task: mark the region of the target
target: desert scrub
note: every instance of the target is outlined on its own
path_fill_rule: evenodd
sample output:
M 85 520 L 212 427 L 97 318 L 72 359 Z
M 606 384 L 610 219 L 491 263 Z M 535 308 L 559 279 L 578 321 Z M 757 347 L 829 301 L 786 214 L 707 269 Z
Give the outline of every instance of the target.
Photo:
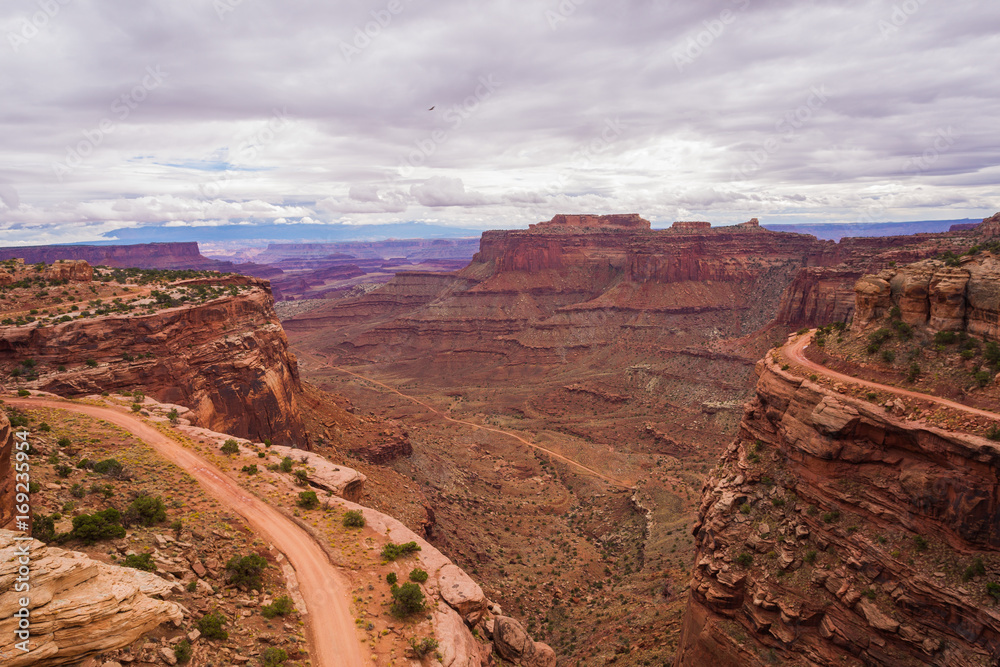
M 357 510 L 348 510 L 343 517 L 342 523 L 344 527 L 355 528 L 363 528 L 366 524 L 364 517 L 361 511 Z
M 429 576 L 425 570 L 418 568 L 414 568 L 409 574 L 409 579 L 414 582 L 421 583 L 426 582 Z
M 262 615 L 266 618 L 273 618 L 276 616 L 284 616 L 295 611 L 291 598 L 287 596 L 281 596 L 269 605 L 264 605 L 261 609 Z
M 421 550 L 421 548 L 414 540 L 406 543 L 398 544 L 390 542 L 384 545 L 381 551 L 382 558 L 388 561 L 392 561 L 398 558 Z
M 156 566 L 152 559 L 152 554 L 147 552 L 142 554 L 131 554 L 126 556 L 123 563 L 124 566 L 149 572 L 153 572 L 156 570 Z
M 261 578 L 263 571 L 267 566 L 267 561 L 259 555 L 254 554 L 243 556 L 233 556 L 225 566 L 228 576 L 229 583 L 235 586 L 245 586 L 251 589 L 259 589 L 263 587 Z
M 746 552 L 741 552 L 736 556 L 735 561 L 740 566 L 745 568 L 750 566 L 753 562 L 753 556 Z
M 203 636 L 209 639 L 217 639 L 224 640 L 228 638 L 228 633 L 224 628 L 227 620 L 220 612 L 211 612 L 201 617 L 197 623 L 197 627 Z

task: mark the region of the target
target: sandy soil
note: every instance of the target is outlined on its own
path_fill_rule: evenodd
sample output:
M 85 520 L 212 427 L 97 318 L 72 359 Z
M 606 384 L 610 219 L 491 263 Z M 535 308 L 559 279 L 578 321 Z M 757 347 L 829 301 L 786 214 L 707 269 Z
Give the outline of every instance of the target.
M 7 403 L 23 408 L 52 408 L 81 413 L 110 422 L 123 428 L 148 443 L 162 456 L 187 471 L 212 495 L 245 518 L 253 529 L 285 554 L 295 570 L 306 606 L 312 665 L 326 667 L 355 667 L 365 664 L 349 609 L 350 591 L 348 584 L 309 535 L 282 514 L 251 495 L 213 465 L 136 417 L 114 409 L 52 400 L 5 398 Z

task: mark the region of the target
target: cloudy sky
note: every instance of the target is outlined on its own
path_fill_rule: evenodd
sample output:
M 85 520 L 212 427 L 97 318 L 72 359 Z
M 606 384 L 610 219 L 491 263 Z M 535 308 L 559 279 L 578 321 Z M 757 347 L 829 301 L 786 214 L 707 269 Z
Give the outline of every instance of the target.
M 757 217 L 766 222 L 844 222 L 982 217 L 1000 210 L 1000 3 L 960 0 L 853 1 L 693 0 L 335 0 L 6 0 L 0 10 L 0 245 L 89 240 L 118 227 L 276 222 L 344 222 L 354 224 L 421 221 L 479 229 L 524 226 L 560 212 L 638 212 L 657 223 L 702 218 L 721 225 Z

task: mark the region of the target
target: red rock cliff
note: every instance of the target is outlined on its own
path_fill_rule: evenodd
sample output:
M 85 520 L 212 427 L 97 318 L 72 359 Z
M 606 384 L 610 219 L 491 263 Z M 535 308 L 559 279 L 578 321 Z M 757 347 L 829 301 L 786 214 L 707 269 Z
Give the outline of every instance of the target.
M 258 440 L 268 437 L 276 443 L 307 447 L 308 441 L 296 399 L 301 390 L 296 359 L 288 349 L 287 338 L 273 310 L 273 301 L 265 281 L 239 277 L 225 280 L 250 286 L 250 290 L 197 305 L 186 305 L 140 316 L 111 315 L 94 319 L 78 320 L 45 327 L 0 327 L 0 362 L 11 362 L 30 357 L 47 371 L 33 385 L 65 396 L 138 388 L 161 401 L 189 406 L 196 423 L 211 429 Z M 89 357 L 100 363 L 95 368 L 82 364 Z M 60 364 L 70 367 L 66 372 L 51 371 Z M 123 352 L 134 356 L 135 361 L 122 361 Z
M 14 515 L 15 480 L 12 469 L 12 461 L 14 440 L 12 427 L 5 413 L 0 409 L 0 529 L 7 528 L 13 519 Z
M 783 371 L 769 358 L 758 365 L 757 397 L 746 409 L 737 438 L 706 485 L 695 531 L 698 553 L 676 666 L 833 665 L 944 665 L 965 667 L 993 664 L 1000 651 L 1000 617 L 986 589 L 985 577 L 963 582 L 962 572 L 977 553 L 987 557 L 1000 551 L 1000 492 L 1000 445 L 980 437 L 948 431 L 894 417 L 875 404 L 845 396 Z

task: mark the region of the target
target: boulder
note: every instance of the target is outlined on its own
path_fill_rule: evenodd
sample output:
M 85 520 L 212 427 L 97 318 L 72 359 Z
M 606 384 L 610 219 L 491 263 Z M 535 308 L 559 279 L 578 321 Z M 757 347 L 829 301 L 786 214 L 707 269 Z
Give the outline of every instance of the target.
M 525 667 L 554 667 L 556 663 L 556 657 L 553 649 L 544 643 L 534 642 L 518 621 L 509 617 L 500 616 L 495 618 L 493 637 L 497 651 L 504 659 L 513 661 Z
M 43 667 L 78 662 L 93 656 L 126 646 L 167 620 L 179 624 L 183 619 L 181 607 L 174 603 L 155 599 L 150 596 L 170 594 L 171 584 L 148 572 L 105 564 L 91 559 L 84 554 L 48 546 L 39 541 L 16 542 L 17 533 L 0 529 L 0 609 L 11 610 L 19 608 L 21 593 L 14 592 L 12 584 L 17 575 L 18 562 L 16 552 L 24 543 L 28 545 L 33 573 L 28 608 L 30 612 L 32 635 L 29 653 L 14 650 L 16 618 L 10 617 L 0 620 L 0 655 L 13 656 L 5 661 L 5 667 Z
M 486 611 L 487 599 L 480 586 L 474 581 L 461 569 L 451 562 L 441 568 L 438 573 L 438 584 L 441 596 L 448 604 L 460 614 L 465 622 L 471 627 L 476 625 L 482 618 Z

